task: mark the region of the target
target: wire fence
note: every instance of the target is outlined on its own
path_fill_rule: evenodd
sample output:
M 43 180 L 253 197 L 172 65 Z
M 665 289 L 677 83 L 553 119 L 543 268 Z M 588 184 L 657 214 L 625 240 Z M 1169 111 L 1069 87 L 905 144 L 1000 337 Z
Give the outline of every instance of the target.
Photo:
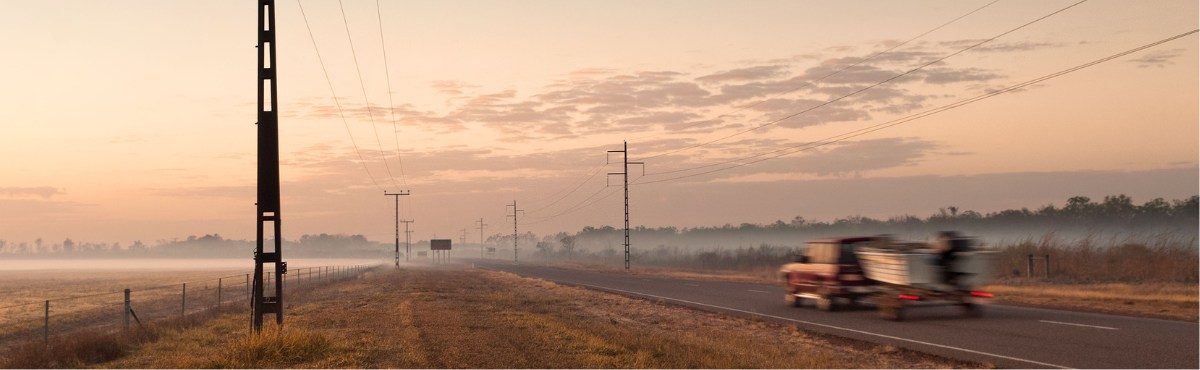
M 125 289 L 121 290 L 6 305 L 0 302 L 0 353 L 19 345 L 32 342 L 49 342 L 59 337 L 82 331 L 121 332 L 172 319 L 183 319 L 223 309 L 243 308 L 250 312 L 252 292 L 252 273 L 212 277 L 180 283 Z M 378 266 L 376 265 L 332 265 L 289 269 L 283 279 L 285 296 L 306 292 L 325 285 L 355 277 Z M 263 272 L 264 294 L 273 295 L 274 272 Z

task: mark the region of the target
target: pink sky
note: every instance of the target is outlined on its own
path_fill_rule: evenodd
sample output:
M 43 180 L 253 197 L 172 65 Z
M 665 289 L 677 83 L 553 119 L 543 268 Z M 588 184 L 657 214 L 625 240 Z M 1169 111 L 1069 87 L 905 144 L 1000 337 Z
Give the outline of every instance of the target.
M 283 232 L 289 240 L 311 232 L 362 234 L 375 241 L 393 238 L 393 202 L 382 191 L 410 190 L 401 218 L 416 219 L 414 238 L 478 236 L 473 222 L 483 217 L 489 234 L 511 232 L 504 205 L 519 202 L 525 229 L 542 234 L 622 223 L 619 177 L 606 178 L 605 154 L 628 140 L 631 157 L 647 163 L 632 189 L 633 225 L 686 227 L 848 216 L 928 215 L 949 204 L 982 212 L 1063 202 L 1068 196 L 1128 194 L 1141 203 L 1155 197 L 1182 198 L 1198 193 L 1198 67 L 1196 34 L 1022 89 L 886 129 L 744 167 L 658 183 L 651 182 L 704 171 L 672 172 L 762 154 L 870 127 L 1053 73 L 1198 28 L 1196 1 L 1089 1 L 907 75 L 818 108 L 812 108 L 934 61 L 1075 3 L 1071 1 L 1002 1 L 818 83 L 813 81 L 984 6 L 990 1 L 503 1 L 488 2 L 380 1 L 344 0 L 349 39 L 337 1 L 304 0 L 307 28 L 296 1 L 278 2 Z M 0 90 L 0 239 L 18 243 L 35 239 L 129 243 L 215 233 L 232 238 L 254 238 L 255 7 L 248 1 L 0 1 L 0 63 L 4 88 Z M 724 137 L 798 113 L 790 119 L 720 141 Z M 331 80 L 327 83 L 313 46 L 314 38 Z

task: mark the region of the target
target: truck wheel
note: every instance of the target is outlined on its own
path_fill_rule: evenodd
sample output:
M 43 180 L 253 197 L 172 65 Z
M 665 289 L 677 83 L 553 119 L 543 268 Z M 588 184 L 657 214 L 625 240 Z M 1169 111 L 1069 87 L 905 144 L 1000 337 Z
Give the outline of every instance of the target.
M 964 317 L 971 318 L 977 318 L 982 316 L 982 309 L 979 305 L 972 303 L 961 303 L 960 305 L 963 311 Z
M 822 296 L 816 300 L 816 304 L 817 308 L 821 311 L 834 311 L 835 306 L 832 298 L 826 296 Z
M 792 306 L 795 307 L 802 307 L 804 298 L 801 297 L 797 295 L 793 295 Z

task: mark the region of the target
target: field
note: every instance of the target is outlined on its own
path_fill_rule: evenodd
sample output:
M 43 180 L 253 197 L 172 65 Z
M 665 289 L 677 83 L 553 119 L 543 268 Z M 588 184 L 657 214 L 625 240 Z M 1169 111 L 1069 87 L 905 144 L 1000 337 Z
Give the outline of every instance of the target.
M 158 331 L 152 339 L 116 344 L 122 348 L 111 356 L 76 360 L 58 358 L 55 367 L 170 368 L 220 367 L 388 368 L 597 368 L 606 367 L 669 368 L 900 368 L 991 367 L 987 364 L 961 362 L 895 348 L 805 332 L 794 327 L 691 310 L 666 304 L 595 292 L 497 272 L 459 269 L 411 269 L 398 271 L 380 268 L 351 280 L 315 287 L 291 298 L 284 331 L 260 337 L 248 336 L 245 311 L 219 314 L 204 323 Z M 4 360 L 7 367 L 45 367 L 44 346 L 26 346 L 10 353 Z

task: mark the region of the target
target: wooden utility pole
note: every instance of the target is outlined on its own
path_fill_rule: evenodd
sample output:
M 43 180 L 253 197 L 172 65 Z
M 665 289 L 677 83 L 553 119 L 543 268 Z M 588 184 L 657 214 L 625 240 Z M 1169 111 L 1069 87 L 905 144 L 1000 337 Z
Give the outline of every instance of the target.
M 395 222 L 396 220 L 395 229 L 395 268 L 399 268 L 399 224 L 400 222 L 398 208 L 399 210 L 399 196 L 405 196 L 410 195 L 410 191 L 406 190 L 395 193 L 388 193 L 385 189 L 384 196 L 393 196 L 395 199 Z

